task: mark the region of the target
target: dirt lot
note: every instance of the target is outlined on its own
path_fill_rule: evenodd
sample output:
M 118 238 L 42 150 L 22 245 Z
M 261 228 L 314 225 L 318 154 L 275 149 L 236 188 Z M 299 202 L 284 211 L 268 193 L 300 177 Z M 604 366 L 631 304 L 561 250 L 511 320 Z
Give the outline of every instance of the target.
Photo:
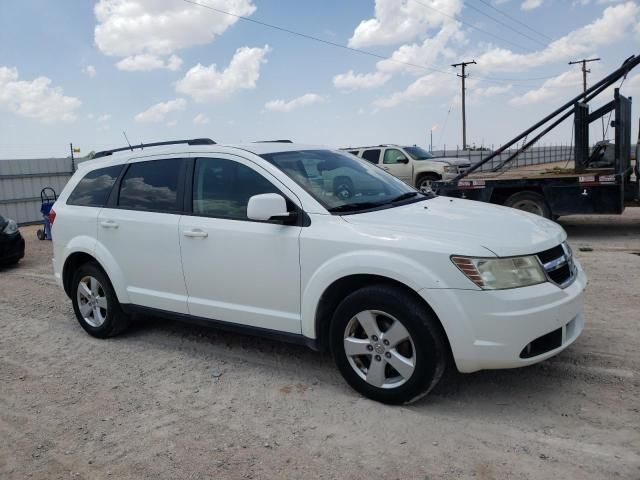
M 623 217 L 578 217 L 561 220 L 590 278 L 586 301 L 587 329 L 574 345 L 556 358 L 526 369 L 455 375 L 433 394 L 408 407 L 387 407 L 362 398 L 343 382 L 329 357 L 299 347 L 150 318 L 137 321 L 134 329 L 121 337 L 103 341 L 91 338 L 77 325 L 70 303 L 51 278 L 51 243 L 35 241 L 35 227 L 23 228 L 29 253 L 17 268 L 0 271 L 0 479 L 27 478 L 280 479 L 284 478 L 415 479 L 456 478 L 499 479 L 640 479 L 640 209 L 629 209 Z

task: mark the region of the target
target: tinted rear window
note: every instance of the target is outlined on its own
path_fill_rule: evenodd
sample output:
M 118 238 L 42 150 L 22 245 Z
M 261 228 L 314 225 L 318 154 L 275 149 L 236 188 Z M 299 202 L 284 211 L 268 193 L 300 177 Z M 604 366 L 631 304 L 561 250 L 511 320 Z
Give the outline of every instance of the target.
M 177 196 L 179 177 L 182 163 L 182 159 L 165 159 L 132 163 L 123 177 L 120 189 L 118 207 L 134 210 L 145 210 L 165 212 L 177 212 L 181 210 Z
M 365 150 L 362 155 L 362 159 L 369 161 L 370 163 L 377 164 L 379 163 L 379 161 L 381 150 L 379 149 L 372 149 L 370 150 Z
M 95 170 L 88 173 L 78 184 L 69 196 L 66 203 L 72 205 L 102 207 L 106 204 L 109 194 L 122 169 L 122 165 L 119 165 Z

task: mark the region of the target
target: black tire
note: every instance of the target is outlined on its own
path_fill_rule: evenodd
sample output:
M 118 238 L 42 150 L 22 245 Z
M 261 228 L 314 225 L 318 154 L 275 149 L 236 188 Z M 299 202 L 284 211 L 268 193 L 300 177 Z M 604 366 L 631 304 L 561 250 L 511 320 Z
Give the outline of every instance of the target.
M 400 288 L 381 284 L 365 287 L 352 293 L 341 302 L 333 316 L 330 332 L 331 349 L 336 365 L 349 385 L 363 395 L 373 400 L 389 404 L 398 404 L 409 403 L 425 395 L 437 384 L 446 368 L 449 356 L 446 340 L 438 321 L 432 311 L 406 291 Z M 348 332 L 354 318 L 358 315 L 369 310 L 384 312 L 379 316 L 375 316 L 375 322 L 379 325 L 385 321 L 385 315 L 389 315 L 402 324 L 410 336 L 413 361 L 413 372 L 397 386 L 393 386 L 393 382 L 386 388 L 375 386 L 362 377 L 362 369 L 359 374 L 356 367 L 350 361 L 366 363 L 368 355 L 371 366 L 377 356 L 384 363 L 384 372 L 398 373 L 385 362 L 384 357 L 391 354 L 378 351 L 381 342 L 375 342 L 376 346 L 371 345 L 372 353 L 349 358 L 345 351 L 345 333 Z M 368 340 L 368 336 L 364 334 L 364 343 Z
M 339 177 L 334 180 L 334 195 L 340 199 L 345 200 L 351 198 L 355 193 L 354 185 L 351 179 L 347 177 Z
M 552 218 L 552 213 L 550 208 L 543 196 L 534 192 L 526 191 L 524 192 L 519 192 L 512 195 L 505 201 L 504 205 L 508 207 L 514 208 L 536 214 L 545 218 L 550 219 Z
M 440 180 L 441 177 L 439 175 L 432 173 L 428 173 L 419 175 L 416 181 L 416 189 L 426 194 L 429 189 L 432 191 L 430 184 L 433 182 Z M 429 184 L 428 190 L 424 189 L 423 191 L 423 183 L 425 187 Z
M 130 323 L 130 317 L 122 310 L 112 285 L 109 279 L 100 266 L 94 262 L 89 262 L 81 265 L 74 274 L 70 289 L 70 295 L 76 317 L 84 330 L 91 335 L 97 338 L 106 338 L 114 336 L 126 330 Z M 94 326 L 87 322 L 80 311 L 78 290 L 82 279 L 88 277 L 93 277 L 99 282 L 101 294 L 106 300 L 106 314 L 103 323 L 98 326 Z

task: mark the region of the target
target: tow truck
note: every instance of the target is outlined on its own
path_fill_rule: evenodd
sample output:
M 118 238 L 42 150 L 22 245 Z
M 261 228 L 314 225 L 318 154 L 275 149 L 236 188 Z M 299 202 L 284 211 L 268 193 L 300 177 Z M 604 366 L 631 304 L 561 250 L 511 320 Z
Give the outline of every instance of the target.
M 588 103 L 622 79 L 640 63 L 640 56 L 635 55 L 628 58 L 620 67 L 579 95 L 574 98 L 450 181 L 435 183 L 434 190 L 440 195 L 462 198 L 509 206 L 549 218 L 556 219 L 561 216 L 577 214 L 621 214 L 628 206 L 640 206 L 640 131 L 635 151 L 635 166 L 631 157 L 631 98 L 622 95 L 619 88 L 615 88 L 612 100 L 591 112 Z M 546 164 L 542 165 L 522 167 L 514 166 L 514 160 L 538 142 L 544 136 L 573 115 L 575 141 L 573 157 L 552 166 Z M 594 149 L 589 146 L 589 125 L 606 116 L 615 132 L 613 143 L 604 140 L 595 144 Z M 506 158 L 493 167 L 485 170 L 483 166 L 501 159 L 501 155 L 521 141 L 522 145 Z

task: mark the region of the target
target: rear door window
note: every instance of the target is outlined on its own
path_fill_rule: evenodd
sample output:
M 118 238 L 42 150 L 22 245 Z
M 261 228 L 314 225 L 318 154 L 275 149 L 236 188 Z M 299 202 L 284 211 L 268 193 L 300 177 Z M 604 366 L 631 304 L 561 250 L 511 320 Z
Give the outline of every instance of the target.
M 381 150 L 379 149 L 371 149 L 369 150 L 365 150 L 362 155 L 362 158 L 374 164 L 378 164 L 379 162 Z
M 99 207 L 103 207 L 106 203 L 110 193 L 124 165 L 118 165 L 94 170 L 85 175 L 76 186 L 69 196 L 66 203 L 71 205 Z
M 182 211 L 182 203 L 178 194 L 179 181 L 183 159 L 163 159 L 159 160 L 145 161 L 131 164 L 124 176 L 120 188 L 118 206 L 123 209 L 152 211 L 174 213 Z

